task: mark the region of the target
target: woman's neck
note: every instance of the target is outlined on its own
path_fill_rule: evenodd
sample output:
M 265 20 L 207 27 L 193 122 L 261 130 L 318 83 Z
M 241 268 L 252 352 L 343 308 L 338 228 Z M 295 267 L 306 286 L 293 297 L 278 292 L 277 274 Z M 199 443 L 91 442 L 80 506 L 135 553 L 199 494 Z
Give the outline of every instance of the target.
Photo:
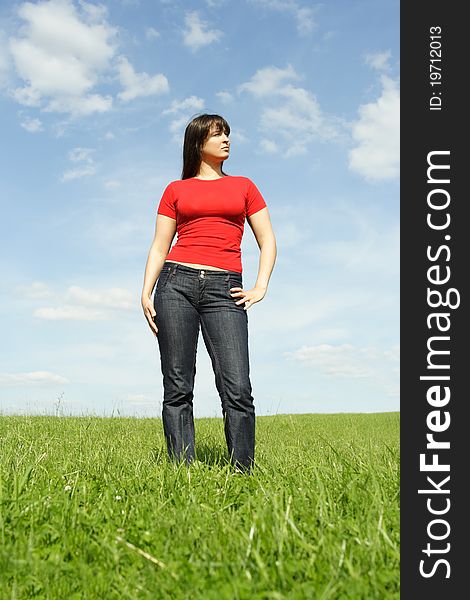
M 209 162 L 202 161 L 197 174 L 196 173 L 196 178 L 203 179 L 217 179 L 225 176 L 222 172 L 222 164 L 219 162 L 215 164 L 207 163 Z

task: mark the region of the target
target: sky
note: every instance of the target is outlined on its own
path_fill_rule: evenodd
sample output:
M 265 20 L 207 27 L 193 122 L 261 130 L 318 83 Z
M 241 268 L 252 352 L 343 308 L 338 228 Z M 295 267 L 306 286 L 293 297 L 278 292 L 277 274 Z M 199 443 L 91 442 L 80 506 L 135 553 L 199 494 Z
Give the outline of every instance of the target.
M 109 0 L 101 3 L 72 0 L 4 1 L 0 4 L 0 194 L 2 209 L 0 224 L 0 317 L 1 321 L 0 414 L 38 414 L 161 417 L 163 391 L 158 344 L 143 315 L 140 302 L 146 258 L 154 236 L 157 207 L 166 184 L 181 177 L 183 133 L 191 118 L 203 112 L 222 114 L 230 124 L 231 155 L 223 166 L 225 173 L 252 178 L 266 201 L 279 251 L 266 296 L 248 310 L 250 373 L 256 414 L 399 411 L 399 2 L 395 0 L 332 0 L 317 3 L 300 0 L 159 0 Z M 199 334 L 194 401 L 194 417 L 222 417 L 221 406 L 208 353 Z M 241 249 L 245 290 L 256 282 L 260 250 L 247 222 Z

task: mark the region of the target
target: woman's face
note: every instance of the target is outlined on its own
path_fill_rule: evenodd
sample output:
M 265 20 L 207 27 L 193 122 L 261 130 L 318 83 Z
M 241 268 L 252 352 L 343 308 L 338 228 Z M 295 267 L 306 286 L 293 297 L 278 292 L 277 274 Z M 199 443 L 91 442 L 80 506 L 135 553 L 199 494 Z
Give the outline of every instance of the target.
M 230 147 L 230 140 L 223 130 L 218 128 L 217 125 L 212 125 L 208 136 L 202 148 L 202 158 L 205 160 L 222 160 L 228 159 Z

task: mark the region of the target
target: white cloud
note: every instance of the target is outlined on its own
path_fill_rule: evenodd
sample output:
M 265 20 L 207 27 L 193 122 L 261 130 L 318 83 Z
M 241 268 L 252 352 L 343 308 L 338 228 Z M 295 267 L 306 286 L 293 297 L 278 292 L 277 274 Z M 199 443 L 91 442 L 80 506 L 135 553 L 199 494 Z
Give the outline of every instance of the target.
M 263 139 L 260 143 L 261 149 L 268 153 L 269 153 L 273 154 L 279 151 L 279 147 L 278 146 L 274 141 L 267 139 Z
M 290 84 L 277 91 L 279 95 L 286 98 L 287 102 L 279 106 L 264 108 L 260 122 L 264 131 L 275 131 L 291 143 L 291 153 L 296 154 L 306 151 L 306 145 L 315 138 L 328 139 L 335 137 L 335 129 L 326 122 L 316 98 L 308 91 L 302 88 L 294 88 Z
M 188 121 L 188 117 L 183 115 L 179 117 L 172 120 L 169 127 L 170 131 L 174 134 L 172 139 L 179 144 L 181 141 L 181 131 L 186 125 Z
M 284 69 L 276 67 L 266 67 L 258 70 L 249 81 L 239 85 L 237 89 L 238 92 L 247 91 L 257 98 L 263 98 L 276 93 L 282 88 L 281 85 L 286 79 L 300 79 L 300 76 L 294 71 L 296 70 L 290 64 Z
M 69 152 L 69 159 L 73 162 L 90 161 L 92 160 L 91 155 L 94 151 L 94 149 L 80 147 L 76 147 Z
M 96 171 L 96 168 L 94 164 L 88 164 L 74 169 L 70 169 L 64 172 L 61 178 L 61 181 L 64 182 L 70 181 L 93 175 Z
M 74 163 L 83 163 L 78 166 L 64 172 L 61 178 L 62 183 L 63 182 L 69 181 L 87 176 L 93 175 L 96 171 L 96 166 L 92 157 L 93 150 L 95 149 L 78 147 L 71 150 L 68 156 L 70 161 Z
M 40 106 L 41 102 L 41 95 L 39 91 L 30 86 L 23 88 L 18 88 L 10 92 L 12 97 L 19 103 L 25 106 L 32 107 L 36 107 Z
M 111 317 L 108 314 L 102 311 L 81 306 L 62 306 L 60 307 L 48 307 L 36 309 L 33 313 L 33 316 L 40 319 L 57 321 L 58 320 L 74 320 L 87 321 L 104 320 Z
M 7 48 L 7 41 L 3 31 L 0 30 L 0 88 L 6 85 L 8 81 L 11 67 L 10 57 Z
M 315 9 L 310 6 L 303 6 L 294 0 L 250 0 L 251 3 L 258 5 L 267 9 L 274 10 L 280 12 L 287 13 L 293 16 L 296 22 L 298 33 L 302 35 L 305 35 L 311 32 L 316 26 L 314 18 Z
M 380 377 L 384 367 L 390 369 L 390 363 L 395 360 L 394 356 L 390 357 L 390 352 L 380 350 L 374 347 L 357 347 L 350 344 L 333 345 L 327 344 L 320 344 L 311 346 L 304 345 L 296 351 L 283 353 L 287 359 L 296 361 L 309 368 L 315 369 L 328 376 L 335 377 L 365 378 Z
M 359 119 L 352 124 L 352 136 L 357 145 L 349 152 L 349 168 L 371 182 L 393 180 L 399 178 L 400 138 L 400 106 L 398 82 L 387 76 L 381 75 L 382 92 L 377 101 L 359 106 Z
M 66 293 L 66 300 L 86 305 L 97 306 L 101 308 L 110 308 L 129 309 L 134 308 L 137 302 L 129 291 L 123 288 L 110 288 L 109 290 L 100 292 L 86 289 L 76 286 L 71 286 Z
M 108 111 L 111 109 L 113 100 L 111 96 L 102 96 L 98 94 L 90 94 L 85 97 L 58 97 L 51 99 L 47 106 L 42 110 L 45 112 L 50 112 L 67 113 L 76 117 L 89 115 L 93 113 L 103 113 Z
M 218 8 L 223 5 L 228 1 L 226 0 L 205 0 L 207 5 L 211 8 Z
M 108 180 L 104 182 L 104 187 L 109 190 L 113 190 L 118 189 L 121 187 L 121 182 L 116 180 Z
M 52 307 L 42 307 L 35 310 L 32 314 L 37 318 L 48 320 L 74 320 L 87 321 L 106 320 L 112 318 L 114 310 L 132 310 L 138 306 L 138 298 L 134 298 L 132 294 L 127 289 L 115 287 L 110 288 L 106 290 L 94 290 L 88 289 L 78 286 L 70 286 L 64 294 L 57 297 L 58 306 Z M 28 297 L 42 297 L 38 295 Z
M 173 134 L 172 141 L 181 145 L 182 131 L 188 123 L 191 115 L 202 110 L 206 102 L 201 98 L 193 95 L 180 101 L 176 100 L 172 101 L 170 107 L 162 111 L 162 115 L 171 114 L 176 115 L 170 123 L 169 127 L 170 131 Z
M 209 29 L 209 24 L 201 19 L 196 11 L 193 11 L 186 14 L 185 19 L 186 28 L 183 32 L 183 38 L 184 44 L 188 46 L 193 51 L 195 51 L 201 47 L 208 45 L 220 39 L 222 35 L 222 31 L 215 29 Z
M 386 50 L 388 51 L 373 53 L 367 53 L 365 56 L 365 60 L 366 64 L 379 71 L 386 71 L 390 68 L 389 61 L 391 57 L 391 50 Z
M 43 130 L 42 123 L 39 118 L 35 118 L 25 117 L 20 123 L 21 127 L 23 128 L 30 133 L 34 133 L 39 132 Z
M 65 384 L 69 382 L 66 378 L 48 371 L 35 371 L 31 372 L 10 373 L 4 372 L 0 373 L 0 385 L 11 386 L 36 385 L 61 384 Z
M 51 122 L 51 129 L 53 134 L 56 138 L 60 138 L 64 136 L 67 132 L 72 123 L 73 118 L 66 118 L 61 121 Z
M 147 27 L 145 31 L 146 38 L 151 41 L 152 41 L 159 38 L 160 37 L 160 33 L 153 27 Z
M 225 90 L 216 93 L 216 97 L 220 99 L 220 101 L 224 104 L 228 104 L 232 102 L 233 102 L 233 95 L 229 92 Z
M 43 106 L 45 111 L 56 112 L 66 112 L 75 115 L 83 115 L 109 110 L 113 101 L 109 96 L 103 97 L 91 91 L 99 81 L 100 75 L 108 69 L 115 52 L 114 39 L 117 31 L 105 21 L 106 11 L 104 7 L 81 2 L 79 11 L 71 0 L 45 0 L 37 3 L 25 2 L 18 7 L 18 15 L 25 22 L 16 37 L 11 37 L 9 45 L 11 54 L 18 76 L 26 82 L 24 86 L 11 91 L 11 95 L 19 102 L 28 106 Z
M 82 9 L 87 15 L 91 22 L 99 22 L 103 20 L 107 15 L 107 7 L 101 4 L 99 5 L 89 3 L 84 0 L 79 0 L 79 3 Z
M 174 114 L 183 111 L 188 111 L 190 110 L 195 111 L 200 110 L 204 108 L 204 100 L 201 98 L 193 95 L 188 97 L 181 101 L 176 100 L 172 101 L 170 108 L 163 110 L 161 114 Z
M 295 3 L 291 3 L 295 5 L 292 11 L 296 20 L 297 28 L 298 32 L 302 35 L 306 35 L 310 33 L 316 27 L 316 23 L 314 19 L 314 10 L 310 7 L 304 7 L 300 6 Z
M 244 134 L 242 130 L 238 129 L 231 129 L 230 135 L 231 139 L 236 141 L 239 143 L 246 143 L 248 140 L 247 136 Z
M 120 56 L 118 63 L 119 78 L 124 90 L 117 95 L 124 102 L 132 100 L 138 97 L 142 97 L 161 94 L 169 91 L 169 86 L 167 78 L 162 74 L 158 74 L 151 76 L 146 73 L 136 73 L 128 60 L 124 56 Z
M 285 150 L 283 157 L 287 158 L 304 154 L 308 151 L 308 145 L 315 140 L 331 140 L 339 137 L 340 130 L 335 119 L 328 117 L 323 113 L 315 96 L 309 91 L 301 87 L 295 87 L 285 80 L 301 78 L 290 64 L 286 68 L 266 67 L 257 71 L 250 80 L 238 86 L 237 91 L 241 92 L 246 91 L 262 101 L 262 106 L 260 120 L 260 129 L 272 138 L 275 134 L 282 138 L 282 145 Z M 280 147 L 280 141 L 272 139 L 270 141 Z

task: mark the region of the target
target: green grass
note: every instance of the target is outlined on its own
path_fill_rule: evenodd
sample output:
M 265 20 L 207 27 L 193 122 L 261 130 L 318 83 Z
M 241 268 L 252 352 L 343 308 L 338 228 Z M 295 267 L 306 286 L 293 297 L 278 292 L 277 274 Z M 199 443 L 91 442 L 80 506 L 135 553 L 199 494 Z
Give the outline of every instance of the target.
M 235 473 L 228 463 L 221 419 L 196 419 L 196 444 L 199 460 L 188 467 L 167 462 L 161 419 L 30 416 L 0 416 L 0 599 L 46 598 L 51 599 L 242 599 L 399 599 L 399 413 L 374 414 L 288 415 L 256 418 L 256 468 L 252 475 Z

